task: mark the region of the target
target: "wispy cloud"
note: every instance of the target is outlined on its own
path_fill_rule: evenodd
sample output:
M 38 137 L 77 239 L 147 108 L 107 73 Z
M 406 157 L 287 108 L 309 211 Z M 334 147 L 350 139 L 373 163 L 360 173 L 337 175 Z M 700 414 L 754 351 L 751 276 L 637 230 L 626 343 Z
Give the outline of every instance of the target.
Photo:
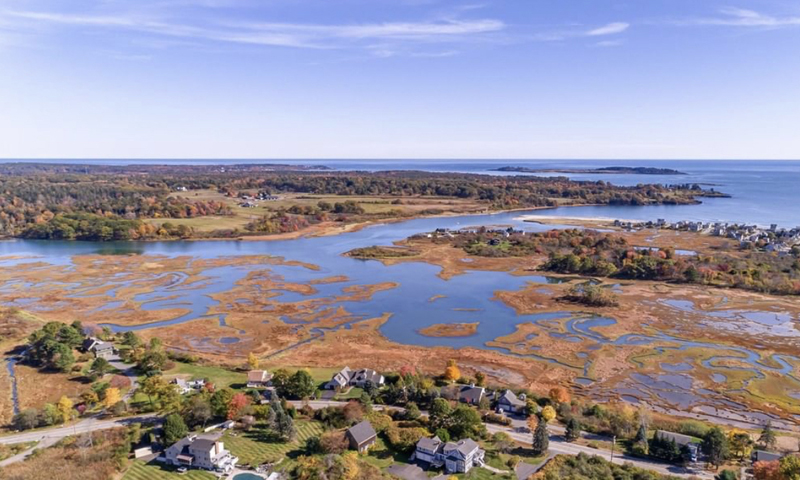
M 605 41 L 600 41 L 593 44 L 593 46 L 598 47 L 607 48 L 612 47 L 616 47 L 624 45 L 624 40 L 603 40 Z
M 401 42 L 458 41 L 469 37 L 502 31 L 506 26 L 502 21 L 491 19 L 462 20 L 458 19 L 445 19 L 433 21 L 368 23 L 362 24 L 325 24 L 232 22 L 216 21 L 206 25 L 174 23 L 137 15 L 98 15 L 27 11 L 0 11 L 0 17 L 13 18 L 31 22 L 28 26 L 40 28 L 43 24 L 66 27 L 75 26 L 108 29 L 120 29 L 160 36 L 189 38 L 210 41 L 269 46 L 322 49 L 356 47 L 364 47 L 363 42 L 386 41 Z
M 537 41 L 562 41 L 564 40 L 584 37 L 599 37 L 617 35 L 621 34 L 628 30 L 631 25 L 625 22 L 614 22 L 587 30 L 575 28 L 541 33 L 534 36 Z
M 796 26 L 800 26 L 800 16 L 777 16 L 766 14 L 751 10 L 733 7 L 728 7 L 719 10 L 719 15 L 715 17 L 700 17 L 681 20 L 673 23 L 684 26 L 720 26 L 762 28 L 776 28 Z
M 602 36 L 619 34 L 624 32 L 629 29 L 630 25 L 629 23 L 621 22 L 614 22 L 595 29 L 590 30 L 584 33 L 588 36 Z

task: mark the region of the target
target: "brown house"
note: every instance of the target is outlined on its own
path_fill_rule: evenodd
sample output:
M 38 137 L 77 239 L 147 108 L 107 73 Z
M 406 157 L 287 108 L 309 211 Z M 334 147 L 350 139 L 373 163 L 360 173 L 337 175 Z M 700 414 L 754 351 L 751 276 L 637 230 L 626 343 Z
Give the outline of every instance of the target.
M 351 448 L 358 451 L 360 453 L 366 453 L 369 449 L 376 441 L 377 435 L 375 431 L 369 422 L 365 420 L 358 424 L 350 428 L 346 432 L 346 437 L 348 438 Z
M 272 377 L 270 373 L 265 370 L 252 370 L 248 372 L 247 383 L 247 388 L 263 388 L 268 387 Z

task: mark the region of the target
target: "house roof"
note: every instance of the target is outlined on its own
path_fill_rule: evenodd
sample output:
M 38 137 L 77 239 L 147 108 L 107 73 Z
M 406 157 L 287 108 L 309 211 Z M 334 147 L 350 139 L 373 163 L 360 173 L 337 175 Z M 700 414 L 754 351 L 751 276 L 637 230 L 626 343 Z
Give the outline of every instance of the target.
M 524 407 L 527 404 L 517 396 L 513 391 L 509 390 L 505 390 L 500 397 L 498 401 L 504 401 L 512 405 Z
M 365 381 L 363 382 L 370 381 L 374 383 L 380 383 L 383 376 L 374 370 L 370 369 L 361 369 L 350 373 L 350 380 Z
M 780 460 L 782 457 L 782 455 L 777 453 L 760 450 L 756 450 L 753 454 L 753 462 L 764 461 L 768 461 L 766 462 Z
M 470 386 L 462 387 L 459 393 L 459 399 L 464 401 L 473 403 L 479 401 L 483 395 L 485 390 L 483 387 Z
M 96 342 L 93 347 L 95 351 L 108 350 L 113 349 L 113 345 L 111 343 L 101 342 Z
M 693 443 L 693 439 L 691 436 L 659 430 L 654 434 L 663 439 L 672 440 L 678 445 L 687 445 Z
M 474 440 L 467 438 L 468 439 L 463 439 L 455 443 L 451 442 L 446 443 L 443 451 L 446 456 L 452 456 L 456 451 L 461 457 L 466 458 L 473 452 L 479 448 L 479 446 Z
M 265 370 L 252 370 L 248 372 L 248 382 L 264 382 L 270 378 L 268 372 Z
M 82 347 L 84 350 L 88 350 L 92 348 L 97 342 L 97 340 L 93 338 L 89 337 L 90 338 L 85 338 L 82 343 Z
M 216 439 L 206 438 L 198 438 L 192 443 L 191 448 L 193 450 L 208 451 L 216 447 Z
M 370 422 L 365 420 L 347 430 L 347 434 L 359 445 L 363 444 L 373 438 L 377 435 Z
M 417 443 L 416 447 L 427 451 L 436 452 L 442 443 L 438 436 L 434 436 L 433 438 L 423 437 Z

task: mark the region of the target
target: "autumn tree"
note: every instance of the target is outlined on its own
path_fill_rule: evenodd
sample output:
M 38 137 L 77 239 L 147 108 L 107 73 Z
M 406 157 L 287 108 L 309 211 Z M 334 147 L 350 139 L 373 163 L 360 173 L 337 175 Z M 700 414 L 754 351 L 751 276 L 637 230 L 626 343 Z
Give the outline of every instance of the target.
M 571 399 L 569 392 L 563 387 L 558 386 L 553 388 L 549 392 L 549 398 L 557 405 L 563 403 L 569 403 Z
M 110 387 L 105 391 L 105 395 L 103 399 L 103 404 L 105 408 L 110 409 L 115 405 L 122 400 L 120 390 L 114 387 Z
M 800 457 L 793 455 L 787 455 L 779 460 L 780 471 L 786 480 L 800 480 Z
M 239 392 L 239 393 L 234 394 L 228 404 L 227 419 L 232 420 L 238 420 L 241 416 L 243 411 L 246 407 L 250 405 L 251 401 L 250 397 L 244 393 Z
M 461 378 L 461 374 L 460 370 L 457 365 L 456 361 L 453 359 L 449 359 L 444 374 L 444 379 L 451 382 L 457 380 Z
M 728 443 L 733 454 L 737 456 L 741 459 L 743 459 L 749 455 L 752 450 L 753 444 L 754 443 L 748 433 L 739 429 L 734 429 L 729 432 L 728 439 Z
M 543 408 L 541 413 L 541 417 L 546 423 L 551 421 L 552 420 L 556 417 L 556 412 L 554 408 L 553 407 L 548 405 Z
M 75 414 L 74 405 L 72 401 L 66 396 L 62 396 L 59 400 L 56 406 L 59 415 L 62 422 L 67 422 L 73 418 Z
M 780 462 L 776 460 L 774 461 L 758 461 L 753 464 L 753 475 L 755 480 L 785 480 L 785 478 L 781 471 Z
M 247 358 L 248 365 L 251 370 L 253 370 L 257 369 L 259 365 L 259 361 L 257 356 L 252 352 L 251 351 L 248 355 L 248 360 Z

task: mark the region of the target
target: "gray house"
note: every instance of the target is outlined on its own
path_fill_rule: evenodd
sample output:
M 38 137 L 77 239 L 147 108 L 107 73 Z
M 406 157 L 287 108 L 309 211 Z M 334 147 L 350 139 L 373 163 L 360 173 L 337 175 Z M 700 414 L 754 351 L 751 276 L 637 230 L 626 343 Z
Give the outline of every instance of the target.
M 377 434 L 369 422 L 365 420 L 348 429 L 346 433 L 351 448 L 358 451 L 360 453 L 366 453 L 375 442 L 377 438 Z
M 329 382 L 325 384 L 325 388 L 332 390 L 341 389 L 350 386 L 362 388 L 369 382 L 376 386 L 382 386 L 385 382 L 384 376 L 371 369 L 352 370 L 348 367 L 344 367 L 341 371 L 335 374 Z
M 211 436 L 200 436 L 192 434 L 180 440 L 165 450 L 165 456 L 166 462 L 174 466 L 198 468 L 221 472 L 231 472 L 238 461 L 238 457 L 232 456 L 229 451 L 225 450 L 223 443 L 218 441 L 219 435 Z
M 458 473 L 467 473 L 474 466 L 482 466 L 485 453 L 474 440 L 468 438 L 455 442 L 443 442 L 437 437 L 423 438 L 417 443 L 414 456 L 415 460 L 427 463 L 436 468 L 443 467 L 448 474 Z
M 497 410 L 504 412 L 513 413 L 515 414 L 524 412 L 526 405 L 526 400 L 524 395 L 517 396 L 512 390 L 505 390 L 499 397 L 497 404 Z
M 484 396 L 485 394 L 485 387 L 478 387 L 474 385 L 468 385 L 460 388 L 458 395 L 458 399 L 460 402 L 467 403 L 473 405 L 478 405 Z
M 99 339 L 92 337 L 87 337 L 82 344 L 82 350 L 88 353 L 93 353 L 96 358 L 102 358 L 108 360 L 114 355 L 115 351 L 113 346 L 111 343 L 100 341 Z

